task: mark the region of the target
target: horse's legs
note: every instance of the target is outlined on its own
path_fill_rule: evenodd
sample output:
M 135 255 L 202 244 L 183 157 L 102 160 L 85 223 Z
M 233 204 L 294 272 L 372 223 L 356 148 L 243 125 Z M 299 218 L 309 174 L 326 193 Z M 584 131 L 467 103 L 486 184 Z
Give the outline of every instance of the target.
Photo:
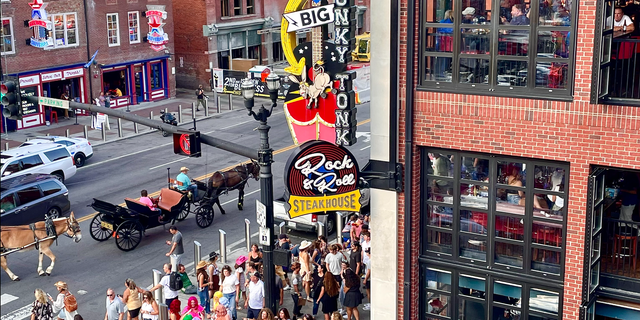
M 0 264 L 2 268 L 7 274 L 10 278 L 10 279 L 14 281 L 18 281 L 20 280 L 18 276 L 13 273 L 8 267 L 7 265 L 7 261 L 5 256 L 1 256 L 3 257 L 0 257 Z
M 239 210 L 243 210 L 244 196 L 244 183 L 243 185 L 239 187 L 239 194 L 238 203 L 237 205 Z
M 42 253 L 51 259 L 51 263 L 49 267 L 46 269 L 46 273 L 49 275 L 50 275 L 53 269 L 55 264 L 56 257 L 51 251 L 49 246 L 43 246 L 42 243 L 40 247 L 41 253 Z
M 45 274 L 45 273 L 42 268 L 43 261 L 43 257 L 44 255 L 41 249 L 43 248 L 39 248 L 38 251 L 38 255 L 39 261 L 37 271 L 40 276 L 44 276 Z
M 215 202 L 220 210 L 221 214 L 226 214 L 226 213 L 222 207 L 220 203 L 219 197 L 220 193 L 219 192 L 216 196 Z

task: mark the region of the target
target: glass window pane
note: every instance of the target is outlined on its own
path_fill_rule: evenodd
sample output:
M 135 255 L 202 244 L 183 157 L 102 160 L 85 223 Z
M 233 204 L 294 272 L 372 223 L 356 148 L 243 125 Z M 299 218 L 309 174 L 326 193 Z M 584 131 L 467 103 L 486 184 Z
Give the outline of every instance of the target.
M 451 161 L 452 157 L 451 155 L 438 153 L 429 153 L 428 156 L 429 157 L 428 161 L 429 165 L 427 169 L 427 173 L 431 175 L 441 176 L 446 177 L 453 177 L 453 162 Z
M 538 221 L 533 221 L 532 226 L 532 242 L 534 243 L 557 247 L 561 247 L 562 241 L 562 225 L 553 223 Z
M 472 300 L 460 299 L 459 304 L 459 313 L 458 320 L 486 320 L 485 309 L 486 305 L 482 302 Z
M 450 296 L 438 293 L 427 292 L 426 303 L 427 301 L 427 313 L 431 314 L 435 314 L 449 318 L 451 313 L 450 310 Z
M 558 313 L 559 297 L 559 293 L 539 289 L 532 288 L 530 291 L 529 306 L 530 310 L 537 311 L 547 312 L 556 314 Z
M 462 28 L 461 33 L 461 53 L 468 54 L 489 54 L 491 45 L 491 37 L 489 29 L 472 29 Z
M 498 281 L 494 281 L 494 290 L 493 301 L 496 302 L 513 305 L 515 306 L 520 301 L 522 294 L 522 286 L 520 285 Z M 500 315 L 502 312 L 497 314 L 494 313 L 494 317 Z
M 439 179 L 441 180 L 427 179 L 427 199 L 431 201 L 444 202 L 444 203 L 453 204 L 453 197 L 452 195 L 453 191 L 452 187 L 454 182 L 451 180 Z
M 513 244 L 496 241 L 495 248 L 495 263 L 500 264 L 506 265 L 519 268 L 523 268 L 523 254 L 524 250 L 522 245 Z
M 600 96 L 605 95 L 609 93 L 609 89 L 608 89 L 610 84 L 609 81 L 609 67 L 608 67 L 601 69 L 600 79 L 599 81 L 600 87 L 599 94 Z
M 451 272 L 435 269 L 427 268 L 426 271 L 427 288 L 437 290 L 449 292 L 451 291 Z
M 452 52 L 453 42 L 453 28 L 428 28 L 425 37 L 425 50 L 428 52 Z
M 590 272 L 589 284 L 590 292 L 597 288 L 599 284 L 600 268 L 600 261 L 598 261 L 595 265 L 591 267 Z
M 39 188 L 35 186 L 31 187 L 30 187 L 17 191 L 16 193 L 18 197 L 20 204 L 21 205 L 25 205 L 40 198 L 41 198 L 41 193 Z
M 489 170 L 489 161 L 490 160 L 476 157 L 461 157 L 461 178 L 469 180 L 473 180 L 480 181 L 489 182 L 488 172 Z
M 75 29 L 76 27 L 75 14 L 68 14 L 66 17 L 66 28 L 69 29 Z
M 594 210 L 593 220 L 592 225 L 592 234 L 597 233 L 602 227 L 603 209 L 603 205 L 598 205 Z
M 531 269 L 539 271 L 546 273 L 555 274 L 560 274 L 561 252 L 557 251 L 548 250 L 534 247 L 532 250 L 532 254 Z
M 525 215 L 525 210 L 524 206 L 525 204 L 525 192 L 519 190 L 503 188 L 497 188 L 495 192 L 496 196 L 496 210 L 502 212 L 520 215 Z
M 461 19 L 461 23 L 464 24 L 486 25 L 490 24 L 490 17 L 491 17 L 489 12 L 491 8 L 491 1 L 481 0 L 469 0 L 461 2 L 463 5 L 461 11 L 462 14 Z
M 524 226 L 522 218 L 518 218 L 503 216 L 496 216 L 495 221 L 495 229 L 496 237 L 515 240 L 524 241 Z
M 600 257 L 601 253 L 601 235 L 598 235 L 597 237 L 593 239 L 591 247 L 591 261 L 595 261 L 596 260 Z
M 535 180 L 534 183 L 534 187 L 540 189 L 555 191 L 564 191 L 565 179 L 565 170 L 562 168 L 551 166 L 540 166 L 536 165 L 534 171 Z
M 526 87 L 527 83 L 528 66 L 528 62 L 524 61 L 516 61 L 498 60 L 497 67 L 497 82 L 498 86 L 521 87 Z
M 454 19 L 453 12 L 452 7 L 453 9 L 453 0 L 426 0 L 425 11 L 425 22 L 432 23 L 451 23 Z
M 546 62 L 538 62 L 536 66 L 536 87 L 548 88 L 553 89 L 567 89 L 568 77 L 568 63 L 564 63 L 556 62 L 552 63 Z
M 428 251 L 444 253 L 448 254 L 452 254 L 452 234 L 433 230 L 427 230 L 427 244 L 426 246 Z
M 487 190 L 487 186 L 473 185 L 474 184 L 460 183 L 460 205 L 466 207 L 478 209 L 488 209 L 488 192 L 481 190 Z
M 425 81 L 452 82 L 452 58 L 448 57 L 435 57 L 425 56 Z
M 613 28 L 614 3 L 616 3 L 613 1 L 605 1 L 604 9 L 603 22 L 603 30 L 607 30 Z
M 571 32 L 565 31 L 540 31 L 538 34 L 538 50 L 537 57 L 554 58 L 569 58 L 570 41 L 569 37 Z
M 571 9 L 568 3 L 563 4 L 563 2 L 559 1 L 541 1 L 539 9 L 539 25 L 556 26 L 570 26 L 571 22 L 570 20 L 571 16 L 570 11 Z
M 459 291 L 460 295 L 464 295 L 466 296 L 473 297 L 484 298 L 485 292 L 485 278 L 467 275 L 459 275 Z
M 464 235 L 460 235 L 459 255 L 462 257 L 480 261 L 486 261 L 486 239 L 478 239 L 475 237 Z
M 530 21 L 526 13 L 526 8 L 523 2 L 525 1 L 501 0 L 500 17 L 500 24 L 509 25 L 529 25 Z
M 427 218 L 426 225 L 438 227 L 442 228 L 451 229 L 453 220 L 453 208 L 444 206 L 434 205 L 429 204 L 427 207 Z
M 60 191 L 61 187 L 54 181 L 46 181 L 39 185 L 44 195 L 45 196 L 53 194 Z
M 77 43 L 76 30 L 74 29 L 72 30 L 68 30 L 67 33 L 68 44 L 71 45 L 75 44 Z
M 529 31 L 519 30 L 505 30 L 499 34 L 498 55 L 522 56 L 528 56 Z
M 497 161 L 497 182 L 501 184 L 507 184 L 513 186 L 523 187 L 526 186 L 526 180 L 525 182 L 526 172 L 526 165 L 522 163 L 511 162 L 505 161 Z
M 485 59 L 465 58 L 460 58 L 460 65 L 459 82 L 462 83 L 484 84 L 488 84 L 489 64 L 489 60 Z
M 466 210 L 460 210 L 460 231 L 479 234 L 486 235 L 487 233 L 487 213 L 470 211 Z

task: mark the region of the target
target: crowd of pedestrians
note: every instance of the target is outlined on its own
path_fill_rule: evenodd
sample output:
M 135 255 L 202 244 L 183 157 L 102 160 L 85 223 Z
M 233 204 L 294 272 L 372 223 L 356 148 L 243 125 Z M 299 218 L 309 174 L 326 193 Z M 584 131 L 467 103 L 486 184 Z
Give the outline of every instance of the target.
M 275 286 L 277 291 L 275 299 L 280 308 L 276 314 L 265 307 L 265 290 L 263 280 L 263 260 L 262 253 L 257 245 L 253 245 L 247 255 L 238 257 L 233 266 L 218 264 L 219 255 L 215 252 L 210 253 L 207 260 L 199 261 L 196 265 L 196 281 L 192 282 L 181 262 L 181 257 L 184 252 L 181 233 L 173 225 L 170 230 L 173 239 L 166 243 L 172 248 L 166 255 L 171 257 L 171 262 L 163 265 L 164 274 L 158 284 L 147 290 L 138 287 L 133 279 L 125 279 L 122 296 L 112 288 L 106 289 L 105 312 L 104 320 L 158 320 L 160 309 L 151 292 L 161 289 L 171 320 L 238 320 L 237 310 L 246 309 L 247 319 L 309 320 L 322 319 L 327 320 L 360 319 L 360 310 L 370 310 L 370 303 L 363 304 L 365 297 L 362 292 L 366 291 L 366 300 L 370 301 L 370 280 L 371 272 L 369 215 L 353 215 L 342 230 L 343 244 L 329 244 L 326 237 L 320 236 L 314 241 L 305 240 L 294 246 L 286 234 L 280 234 L 276 246 L 280 250 L 287 251 L 291 256 L 291 266 L 276 266 Z M 58 292 L 55 299 L 40 289 L 36 289 L 31 320 L 82 320 L 75 298 L 64 282 L 59 281 L 54 284 Z M 193 294 L 183 308 L 178 297 L 179 292 Z M 291 310 L 284 308 L 285 291 L 289 291 L 293 306 Z

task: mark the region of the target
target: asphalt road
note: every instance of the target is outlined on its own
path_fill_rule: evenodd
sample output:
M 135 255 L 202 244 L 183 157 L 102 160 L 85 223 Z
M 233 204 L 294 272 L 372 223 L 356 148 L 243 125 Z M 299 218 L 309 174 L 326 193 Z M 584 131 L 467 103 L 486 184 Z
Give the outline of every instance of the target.
M 162 270 L 162 264 L 169 261 L 165 254 L 170 248 L 163 242 L 171 238 L 167 228 L 159 227 L 148 230 L 140 245 L 132 252 L 123 252 L 117 248 L 113 238 L 101 243 L 92 239 L 89 232 L 89 223 L 94 211 L 89 205 L 94 197 L 116 204 L 123 203 L 125 197 L 137 198 L 141 189 L 147 189 L 151 194 L 167 186 L 167 168 L 171 169 L 171 177 L 175 177 L 182 165 L 190 168 L 189 176 L 195 180 L 207 174 L 239 164 L 248 159 L 203 144 L 203 155 L 199 158 L 188 158 L 173 154 L 171 137 L 164 138 L 158 133 L 152 133 L 94 147 L 94 155 L 76 175 L 66 181 L 72 209 L 79 220 L 84 239 L 77 244 L 62 236 L 52 250 L 57 256 L 55 267 L 50 277 L 39 277 L 36 272 L 38 256 L 36 251 L 11 254 L 8 258 L 8 267 L 22 279 L 18 282 L 12 282 L 4 271 L 0 277 L 0 288 L 2 292 L 0 320 L 28 318 L 35 288 L 41 288 L 55 297 L 56 290 L 53 284 L 59 280 L 66 281 L 77 298 L 80 312 L 87 319 L 102 319 L 104 315 L 104 294 L 107 288 L 112 287 L 119 293 L 123 292 L 125 278 L 133 278 L 142 288 L 152 284 L 152 269 Z M 244 219 L 250 219 L 253 234 L 257 232 L 255 221 L 255 201 L 260 197 L 258 181 L 250 180 L 245 192 L 245 206 L 243 212 L 236 208 L 237 191 L 220 197 L 227 214 L 222 216 L 216 207 L 213 225 L 203 230 L 197 226 L 193 215 L 176 224 L 184 236 L 185 250 L 182 262 L 186 264 L 193 261 L 193 240 L 201 242 L 203 255 L 219 248 L 219 228 L 227 232 L 227 242 L 236 248 L 244 246 Z M 198 123 L 198 131 L 254 148 L 259 146 L 257 123 L 241 109 Z M 285 163 L 293 148 L 292 141 L 282 109 L 278 107 L 269 120 L 271 146 L 276 154 L 272 168 L 274 176 L 274 196 L 279 198 L 284 190 L 283 176 Z M 369 104 L 362 104 L 358 111 L 358 131 L 361 136 L 357 144 L 349 148 L 363 168 L 369 158 Z M 297 234 L 297 240 L 301 237 L 314 238 L 314 234 Z M 44 258 L 43 269 L 49 265 L 49 260 Z

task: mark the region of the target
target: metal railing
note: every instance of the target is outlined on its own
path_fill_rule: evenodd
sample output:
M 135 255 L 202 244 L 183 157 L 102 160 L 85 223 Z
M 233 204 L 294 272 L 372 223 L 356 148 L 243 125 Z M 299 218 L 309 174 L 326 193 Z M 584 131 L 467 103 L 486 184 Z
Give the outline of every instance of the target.
M 615 99 L 627 99 L 640 100 L 640 39 L 620 38 L 615 38 L 612 43 L 611 54 L 611 61 L 609 81 L 609 90 L 610 98 Z
M 601 273 L 604 273 L 633 278 L 640 279 L 640 262 L 639 249 L 640 245 L 639 241 L 640 223 L 630 221 L 605 218 L 603 220 L 601 267 Z

